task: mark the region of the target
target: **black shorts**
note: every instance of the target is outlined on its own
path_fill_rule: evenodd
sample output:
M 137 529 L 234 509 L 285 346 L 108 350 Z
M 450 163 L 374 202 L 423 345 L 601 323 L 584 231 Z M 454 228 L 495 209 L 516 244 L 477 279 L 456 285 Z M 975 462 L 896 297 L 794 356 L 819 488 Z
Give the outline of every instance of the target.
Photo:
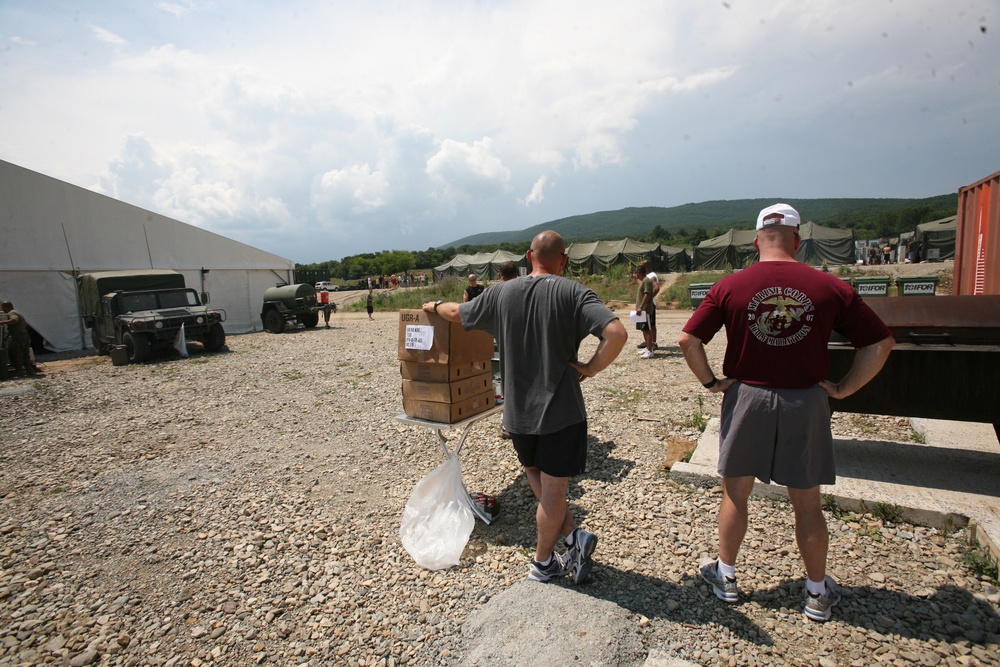
M 367 313 L 370 315 L 373 313 L 373 306 L 366 306 Z
M 586 471 L 587 439 L 587 424 L 586 420 L 553 433 L 537 435 L 511 433 L 511 439 L 521 464 L 526 467 L 536 467 L 542 472 L 554 477 L 570 477 L 581 474 Z
M 640 322 L 636 324 L 636 330 L 643 331 L 651 330 L 656 328 L 656 313 L 655 309 L 651 309 L 644 311 L 647 317 L 646 322 Z

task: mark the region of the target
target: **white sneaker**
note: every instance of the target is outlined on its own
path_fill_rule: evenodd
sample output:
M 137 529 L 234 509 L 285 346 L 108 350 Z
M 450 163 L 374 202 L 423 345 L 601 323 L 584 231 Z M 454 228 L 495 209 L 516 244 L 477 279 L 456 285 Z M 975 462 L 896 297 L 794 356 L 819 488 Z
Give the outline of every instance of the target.
M 647 349 L 643 351 L 643 352 L 640 356 L 645 359 L 653 358 L 655 356 L 654 355 L 653 351 Z

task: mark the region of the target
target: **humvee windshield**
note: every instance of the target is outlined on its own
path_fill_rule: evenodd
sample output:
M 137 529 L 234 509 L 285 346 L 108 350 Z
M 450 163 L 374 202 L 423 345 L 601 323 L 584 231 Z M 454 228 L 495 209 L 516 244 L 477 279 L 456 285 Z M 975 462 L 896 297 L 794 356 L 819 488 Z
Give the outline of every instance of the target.
M 123 306 L 124 312 L 133 312 L 157 309 L 156 294 L 131 294 L 123 296 Z
M 124 312 L 132 312 L 193 306 L 199 306 L 196 293 L 190 290 L 178 290 L 165 292 L 126 294 L 122 296 Z
M 169 292 L 163 292 L 159 294 L 161 308 L 168 308 L 194 306 L 199 305 L 195 292 L 188 290 L 183 291 Z

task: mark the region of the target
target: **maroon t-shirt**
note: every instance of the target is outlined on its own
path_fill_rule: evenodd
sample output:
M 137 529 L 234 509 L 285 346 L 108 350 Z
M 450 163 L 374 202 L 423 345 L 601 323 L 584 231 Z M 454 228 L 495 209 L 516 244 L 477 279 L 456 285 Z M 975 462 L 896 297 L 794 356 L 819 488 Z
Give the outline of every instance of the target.
M 857 347 L 872 345 L 892 335 L 889 329 L 847 283 L 831 275 L 795 261 L 759 262 L 716 283 L 684 327 L 684 331 L 707 343 L 725 325 L 728 339 L 723 368 L 724 375 L 749 384 L 781 388 L 806 388 L 828 378 L 829 367 L 827 347 L 832 331 L 836 331 Z

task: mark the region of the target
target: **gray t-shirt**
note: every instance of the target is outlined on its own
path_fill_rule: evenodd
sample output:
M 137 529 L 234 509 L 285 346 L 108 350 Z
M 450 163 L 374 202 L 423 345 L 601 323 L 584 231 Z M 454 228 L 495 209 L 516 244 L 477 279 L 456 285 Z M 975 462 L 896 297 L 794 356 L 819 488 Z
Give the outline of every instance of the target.
M 605 326 L 616 317 L 590 289 L 573 280 L 555 276 L 526 276 L 492 286 L 476 299 L 458 306 L 463 328 L 467 330 L 484 330 L 493 334 L 497 341 L 504 381 L 504 427 L 510 432 L 522 434 L 548 434 L 587 420 L 578 372 L 567 363 L 576 360 L 580 342 L 588 335 L 600 336 Z

